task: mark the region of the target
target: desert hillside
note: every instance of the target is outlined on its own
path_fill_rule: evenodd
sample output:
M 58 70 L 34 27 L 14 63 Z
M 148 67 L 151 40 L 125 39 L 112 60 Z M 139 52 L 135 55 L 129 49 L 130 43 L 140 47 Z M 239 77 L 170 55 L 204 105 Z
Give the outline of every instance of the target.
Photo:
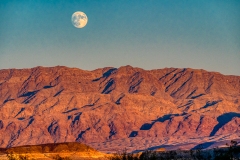
M 176 68 L 168 68 L 152 70 L 146 70 L 129 66 L 125 66 L 118 68 L 102 68 L 91 71 L 87 71 L 75 68 L 70 68 L 58 66 L 56 67 L 39 67 L 28 69 L 12 69 L 0 70 L 0 147 L 4 148 L 23 145 L 32 145 L 48 143 L 73 142 L 82 142 L 100 150 L 108 152 L 126 148 L 131 151 L 149 148 L 167 146 L 185 146 L 187 149 L 195 147 L 197 144 L 210 142 L 214 143 L 229 139 L 240 139 L 240 76 L 228 76 L 215 72 L 211 72 L 186 68 L 182 69 Z
M 67 142 L 63 143 L 53 143 L 37 145 L 32 145 L 20 146 L 8 148 L 0 148 L 0 159 L 3 160 L 7 160 L 12 158 L 7 158 L 7 155 L 10 156 L 14 157 L 16 159 L 20 156 L 24 156 L 29 159 L 35 159 L 48 160 L 66 158 L 74 160 L 92 160 L 92 159 L 96 160 L 100 159 L 103 160 L 107 159 L 108 156 L 111 156 L 100 152 L 84 144 L 79 143 L 75 142 Z

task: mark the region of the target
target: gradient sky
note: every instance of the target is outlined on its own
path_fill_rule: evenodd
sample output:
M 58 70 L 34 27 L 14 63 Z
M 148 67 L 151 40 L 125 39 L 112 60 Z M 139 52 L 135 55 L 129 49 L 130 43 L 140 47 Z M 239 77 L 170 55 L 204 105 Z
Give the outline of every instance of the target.
M 130 65 L 146 69 L 153 69 L 169 67 L 189 68 L 204 69 L 210 71 L 216 71 L 225 74 L 240 75 L 240 0 L 129 0 L 0 0 L 0 69 L 15 68 L 28 68 L 38 66 L 53 66 L 60 65 L 79 68 L 87 70 L 92 70 L 97 68 L 110 66 L 115 67 L 126 65 Z M 76 11 L 84 11 L 88 17 L 88 23 L 84 28 L 80 29 L 75 28 L 71 22 L 71 15 Z

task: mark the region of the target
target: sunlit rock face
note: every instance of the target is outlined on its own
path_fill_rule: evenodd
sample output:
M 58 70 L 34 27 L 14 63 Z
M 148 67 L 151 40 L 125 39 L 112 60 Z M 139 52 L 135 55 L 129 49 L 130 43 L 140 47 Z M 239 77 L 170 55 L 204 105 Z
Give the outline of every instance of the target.
M 55 67 L 39 67 L 28 69 L 14 69 L 0 70 L 0 147 L 7 147 L 31 144 L 38 144 L 58 142 L 83 142 L 100 150 L 109 151 L 126 148 L 131 151 L 169 144 L 200 143 L 208 141 L 220 141 L 221 137 L 238 138 L 240 134 L 240 76 L 227 76 L 214 72 L 209 72 L 202 70 L 170 68 L 151 70 L 145 70 L 129 66 L 125 66 L 118 68 L 113 68 L 109 67 L 97 69 L 93 71 L 85 71 L 80 69 L 59 66 Z M 195 147 L 190 145 L 188 148 Z

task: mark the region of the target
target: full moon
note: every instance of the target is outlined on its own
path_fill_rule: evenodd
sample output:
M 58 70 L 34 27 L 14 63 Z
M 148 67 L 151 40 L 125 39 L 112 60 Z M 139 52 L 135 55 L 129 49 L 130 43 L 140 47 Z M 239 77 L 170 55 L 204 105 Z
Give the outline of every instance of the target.
M 78 11 L 74 13 L 73 12 L 71 19 L 73 25 L 77 28 L 81 28 L 85 27 L 88 21 L 87 15 L 83 12 L 79 11 Z

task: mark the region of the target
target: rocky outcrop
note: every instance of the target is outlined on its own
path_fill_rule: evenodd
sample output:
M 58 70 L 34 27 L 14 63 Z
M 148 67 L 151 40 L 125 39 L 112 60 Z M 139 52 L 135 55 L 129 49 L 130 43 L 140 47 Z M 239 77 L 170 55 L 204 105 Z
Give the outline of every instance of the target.
M 240 129 L 240 76 L 228 76 L 213 72 L 209 72 L 202 70 L 170 68 L 151 70 L 145 70 L 129 66 L 125 66 L 118 68 L 103 68 L 91 71 L 86 71 L 75 68 L 70 68 L 58 66 L 56 67 L 38 67 L 30 69 L 12 69 L 0 70 L 0 147 L 8 147 L 31 144 L 37 144 L 59 142 L 83 142 L 92 145 L 101 144 L 107 142 L 111 142 L 111 146 L 117 146 L 120 140 L 127 141 L 141 138 L 145 139 L 154 137 L 158 139 L 159 143 L 153 145 L 161 145 L 161 139 L 172 137 L 182 137 L 183 140 L 199 137 L 212 137 L 220 135 L 239 134 Z M 132 150 L 142 143 L 131 144 Z

